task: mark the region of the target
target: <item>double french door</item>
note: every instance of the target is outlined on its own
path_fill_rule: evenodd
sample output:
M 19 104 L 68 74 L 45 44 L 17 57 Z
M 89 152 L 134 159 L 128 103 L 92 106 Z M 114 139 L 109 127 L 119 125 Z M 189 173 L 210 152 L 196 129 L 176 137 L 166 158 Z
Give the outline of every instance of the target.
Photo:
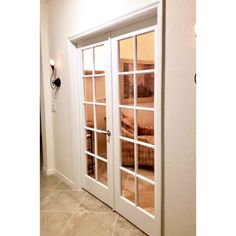
M 157 235 L 158 216 L 159 206 L 158 199 L 160 191 L 158 184 L 160 158 L 158 150 L 158 129 L 160 121 L 158 119 L 160 110 L 158 110 L 158 86 L 157 55 L 157 25 L 144 28 L 123 34 L 111 33 L 109 37 L 105 40 L 79 48 L 81 107 L 80 105 L 82 140 L 82 177 L 83 187 L 96 196 L 149 235 Z

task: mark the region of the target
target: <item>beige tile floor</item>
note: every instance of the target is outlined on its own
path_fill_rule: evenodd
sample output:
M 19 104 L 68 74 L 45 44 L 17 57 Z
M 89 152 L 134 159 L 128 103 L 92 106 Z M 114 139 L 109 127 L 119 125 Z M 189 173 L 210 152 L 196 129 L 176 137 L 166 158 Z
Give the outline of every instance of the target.
M 144 236 L 145 234 L 125 219 L 116 213 L 109 207 L 93 196 L 84 190 L 78 191 L 72 191 L 69 186 L 60 181 L 56 176 L 47 176 L 41 173 L 41 189 L 40 196 L 41 204 L 40 208 L 41 212 L 40 218 L 41 218 L 40 226 L 41 230 L 41 236 Z

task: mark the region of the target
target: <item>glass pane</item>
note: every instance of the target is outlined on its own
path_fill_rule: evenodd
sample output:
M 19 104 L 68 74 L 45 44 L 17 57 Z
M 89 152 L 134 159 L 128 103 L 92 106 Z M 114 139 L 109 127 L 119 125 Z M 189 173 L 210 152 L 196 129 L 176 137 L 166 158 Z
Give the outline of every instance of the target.
M 93 100 L 93 86 L 92 77 L 88 77 L 90 78 L 85 78 L 83 79 L 84 83 L 84 100 L 87 101 L 92 102 Z
M 154 73 L 149 73 L 145 74 L 137 74 L 137 106 L 148 107 L 154 107 Z
M 133 143 L 122 140 L 120 140 L 121 150 L 121 165 L 126 168 L 128 168 L 130 170 L 134 171 L 134 145 Z
M 95 69 L 95 74 L 101 74 L 105 72 L 105 58 L 104 45 L 96 47 L 94 49 Z
M 138 70 L 141 70 L 154 69 L 154 32 L 150 32 L 148 33 L 147 33 L 140 35 L 137 36 L 137 66 Z
M 133 75 L 123 75 L 119 77 L 120 95 L 120 104 L 124 105 L 128 104 L 129 105 L 133 105 L 134 103 L 134 90 Z
M 100 133 L 96 133 L 97 139 L 97 155 L 106 159 L 107 157 L 107 139 L 106 141 L 107 136 L 106 134 Z
M 133 69 L 133 61 L 134 57 L 133 48 L 133 37 L 129 38 L 122 40 L 119 41 L 119 60 L 120 70 L 121 72 L 128 71 L 132 71 Z
M 86 154 L 87 160 L 87 173 L 90 177 L 95 178 L 95 168 L 94 170 L 95 162 L 95 158 L 93 156 L 87 155 Z
M 87 127 L 94 128 L 94 118 L 93 105 L 89 104 L 85 104 L 85 119 L 86 123 L 85 121 Z
M 106 106 L 101 105 L 97 105 L 96 108 L 96 115 L 97 129 L 101 130 L 106 131 Z
M 102 161 L 98 159 L 97 160 L 97 169 L 98 177 L 98 181 L 107 186 L 107 163 Z
M 146 147 L 142 145 L 137 145 L 138 163 L 138 174 L 142 175 L 152 180 L 154 180 L 154 149 L 152 148 Z
M 93 51 L 91 47 L 90 49 L 84 50 L 83 53 L 83 71 L 84 75 L 88 75 L 92 74 L 93 66 Z
M 90 130 L 86 130 L 85 128 L 86 134 L 86 150 L 94 154 L 95 154 L 94 138 L 94 132 Z
M 130 174 L 123 171 L 121 171 L 121 195 L 129 200 L 133 202 L 135 202 L 135 183 L 134 176 Z
M 126 137 L 133 139 L 134 139 L 134 110 L 132 109 L 127 109 L 121 108 L 120 111 L 120 118 L 121 126 L 120 124 L 121 129 L 120 134 L 121 136 Z
M 104 102 L 106 102 L 105 87 L 105 77 L 94 77 L 95 82 L 95 86 L 96 102 L 106 103 Z
M 138 140 L 144 142 L 152 144 L 154 144 L 154 113 L 153 111 L 149 111 L 137 110 L 137 115 L 138 133 Z
M 138 205 L 145 210 L 153 215 L 154 215 L 154 185 L 151 184 L 145 181 L 138 178 Z

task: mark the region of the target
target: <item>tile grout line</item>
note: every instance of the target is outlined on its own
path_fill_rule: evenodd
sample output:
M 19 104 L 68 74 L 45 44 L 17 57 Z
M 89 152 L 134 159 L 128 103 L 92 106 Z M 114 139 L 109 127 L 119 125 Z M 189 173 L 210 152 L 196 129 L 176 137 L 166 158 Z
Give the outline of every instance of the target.
M 118 219 L 119 216 L 116 212 L 117 215 L 114 226 L 112 233 L 112 235 L 110 236 L 113 236 L 115 231 L 116 226 Z
M 57 184 L 58 186 L 60 182 L 61 183 L 63 181 L 60 181 L 54 185 L 50 186 L 44 186 L 46 187 L 50 187 L 51 189 L 46 195 L 44 198 L 46 198 L 49 194 L 55 190 L 56 190 L 55 188 L 53 191 L 52 187 L 55 187 L 56 189 Z M 41 204 L 41 199 L 40 201 L 40 206 Z M 41 190 L 40 188 L 40 192 L 41 194 Z M 43 198 L 42 201 L 44 200 Z
M 67 224 L 66 223 L 65 228 L 68 226 L 74 216 L 78 211 L 82 201 L 83 201 L 87 193 L 85 191 L 85 193 L 78 206 L 77 207 L 77 208 L 74 213 L 73 212 L 70 218 L 69 217 Z

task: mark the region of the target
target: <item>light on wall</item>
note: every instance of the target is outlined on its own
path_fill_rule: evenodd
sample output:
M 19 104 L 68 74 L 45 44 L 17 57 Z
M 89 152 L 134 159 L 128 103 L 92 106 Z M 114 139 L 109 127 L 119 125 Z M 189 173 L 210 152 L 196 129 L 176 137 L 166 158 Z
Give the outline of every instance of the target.
M 55 89 L 56 87 L 60 88 L 61 84 L 61 82 L 60 78 L 56 78 L 56 74 L 55 61 L 52 59 L 50 59 L 50 65 L 52 69 L 52 73 L 50 79 L 50 84 L 52 89 Z

